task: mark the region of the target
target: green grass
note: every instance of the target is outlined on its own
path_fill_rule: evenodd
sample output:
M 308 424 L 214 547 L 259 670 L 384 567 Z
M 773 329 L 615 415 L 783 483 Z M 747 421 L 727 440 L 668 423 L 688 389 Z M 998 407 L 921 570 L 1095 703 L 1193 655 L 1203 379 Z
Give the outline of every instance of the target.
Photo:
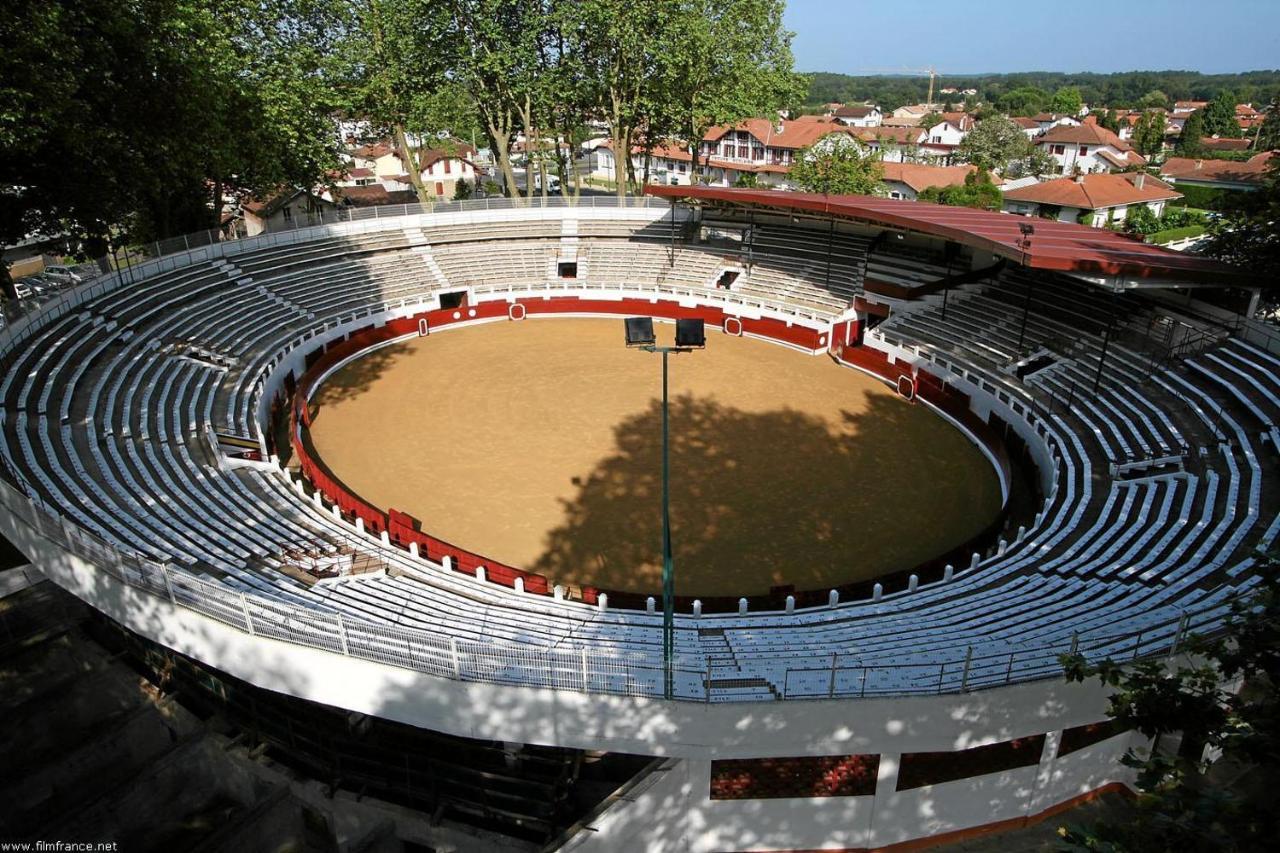
M 1156 244 L 1164 244 L 1187 238 L 1202 235 L 1207 229 L 1202 225 L 1189 225 L 1183 227 L 1170 229 L 1153 233 L 1146 236 L 1146 242 Z

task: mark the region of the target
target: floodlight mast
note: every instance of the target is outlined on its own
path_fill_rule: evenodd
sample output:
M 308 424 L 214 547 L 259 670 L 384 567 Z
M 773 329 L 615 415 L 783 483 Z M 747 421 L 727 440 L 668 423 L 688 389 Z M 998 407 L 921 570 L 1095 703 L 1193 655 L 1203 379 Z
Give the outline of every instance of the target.
M 652 331 L 652 320 L 648 325 L 647 334 L 642 324 L 636 324 L 628 320 L 627 325 L 628 347 L 662 355 L 662 484 L 661 507 L 663 567 L 662 574 L 663 633 L 663 676 L 664 698 L 674 699 L 674 564 L 670 520 L 669 401 L 669 373 L 668 356 L 673 353 L 687 353 L 706 345 L 702 321 L 678 321 L 677 346 L 658 346 Z M 688 341 L 691 345 L 680 345 L 682 340 Z

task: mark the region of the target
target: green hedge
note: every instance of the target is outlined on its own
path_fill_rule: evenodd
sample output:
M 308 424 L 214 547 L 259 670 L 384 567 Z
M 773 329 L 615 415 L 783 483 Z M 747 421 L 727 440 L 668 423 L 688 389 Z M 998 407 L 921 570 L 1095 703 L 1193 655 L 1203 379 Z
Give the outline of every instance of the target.
M 1182 227 L 1155 232 L 1145 237 L 1146 242 L 1157 244 L 1163 244 L 1191 237 L 1198 236 L 1206 232 L 1206 228 L 1202 225 L 1189 225 Z
M 1217 211 L 1227 210 L 1239 204 L 1249 193 L 1241 190 L 1223 189 L 1194 185 L 1178 182 L 1173 185 L 1174 190 L 1182 194 L 1183 198 L 1170 204 Z

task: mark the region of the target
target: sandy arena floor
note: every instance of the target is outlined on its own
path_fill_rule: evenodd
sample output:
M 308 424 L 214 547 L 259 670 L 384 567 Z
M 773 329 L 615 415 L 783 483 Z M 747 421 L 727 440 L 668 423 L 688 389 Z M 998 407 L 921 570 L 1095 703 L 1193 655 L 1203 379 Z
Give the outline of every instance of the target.
M 644 592 L 660 590 L 661 357 L 624 348 L 622 320 L 532 319 L 442 332 L 370 353 L 332 376 L 316 396 L 311 439 L 332 472 L 369 502 L 418 517 L 425 531 L 495 560 L 543 573 L 554 581 Z M 800 589 L 822 588 L 910 567 L 975 535 L 999 511 L 999 481 L 985 458 L 962 434 L 921 406 L 906 403 L 868 376 L 778 346 L 709 330 L 707 350 L 671 357 L 672 520 L 679 595 L 754 594 L 784 582 Z M 674 327 L 659 323 L 659 342 L 668 341 Z

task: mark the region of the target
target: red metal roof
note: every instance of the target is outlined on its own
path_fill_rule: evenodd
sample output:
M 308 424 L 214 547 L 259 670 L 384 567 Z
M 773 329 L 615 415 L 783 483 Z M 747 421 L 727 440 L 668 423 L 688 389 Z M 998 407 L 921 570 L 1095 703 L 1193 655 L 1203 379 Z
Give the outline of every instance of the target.
M 869 196 L 839 195 L 730 188 L 649 185 L 644 193 L 659 197 L 697 199 L 838 216 L 940 237 L 1020 262 L 1024 259 L 1019 225 L 1030 224 L 1035 227 L 1025 264 L 1032 268 L 1105 276 L 1221 284 L 1225 286 L 1259 286 L 1264 283 L 1244 269 L 1149 244 L 1116 232 L 1071 223 L 1023 217 L 1004 213 Z

